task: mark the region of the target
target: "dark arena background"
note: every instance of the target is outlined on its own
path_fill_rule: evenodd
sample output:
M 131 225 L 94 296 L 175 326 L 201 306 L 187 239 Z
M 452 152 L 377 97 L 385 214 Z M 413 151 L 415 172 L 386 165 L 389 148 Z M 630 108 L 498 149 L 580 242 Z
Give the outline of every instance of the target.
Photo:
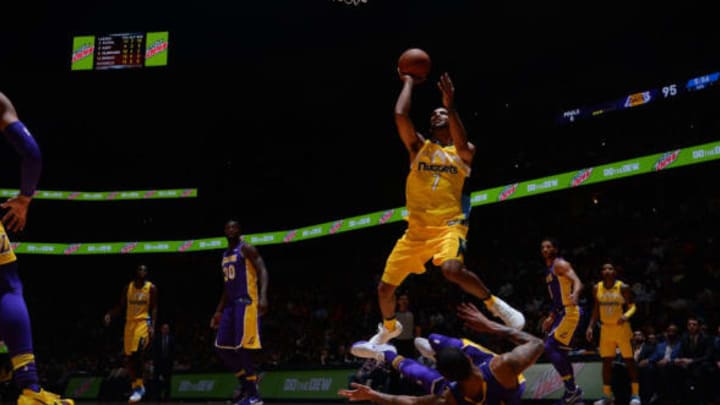
M 619 278 L 631 286 L 638 309 L 630 322 L 648 346 L 664 344 L 669 326 L 676 325 L 681 342 L 690 318 L 699 320 L 707 350 L 693 358 L 701 367 L 679 367 L 671 375 L 639 357 L 642 403 L 717 403 L 720 359 L 720 190 L 717 186 L 720 150 L 720 34 L 715 13 L 693 3 L 648 7 L 627 3 L 564 7 L 544 2 L 524 4 L 446 0 L 329 0 L 234 2 L 107 1 L 95 2 L 19 2 L 0 6 L 0 91 L 9 96 L 43 151 L 43 171 L 38 190 L 97 192 L 133 190 L 198 189 L 196 198 L 91 201 L 34 198 L 25 231 L 13 234 L 43 387 L 85 403 L 126 402 L 131 387 L 122 358 L 123 318 L 104 327 L 103 316 L 117 302 L 139 263 L 147 265 L 159 298 L 157 326 L 167 322 L 176 342 L 169 402 L 226 402 L 232 399 L 236 383 L 213 349 L 214 331 L 208 326 L 222 291 L 222 246 L 204 250 L 84 254 L 83 245 L 107 242 L 157 243 L 223 237 L 224 222 L 237 218 L 245 235 L 284 232 L 357 217 L 404 206 L 408 156 L 394 126 L 393 107 L 401 86 L 395 66 L 401 52 L 414 46 L 426 50 L 434 62 L 429 79 L 415 88 L 411 114 L 419 130 L 426 133 L 431 110 L 442 102 L 435 81 L 449 71 L 456 88 L 457 108 L 477 152 L 468 186 L 475 192 L 541 179 L 521 196 L 474 204 L 465 262 L 499 296 L 526 315 L 526 332 L 543 337 L 541 324 L 550 309 L 539 242 L 553 235 L 585 286 L 579 302 L 585 311 L 572 359 L 588 405 L 600 397 L 602 384 L 597 344 L 583 338 L 603 261 L 615 261 Z M 401 220 L 310 238 L 256 244 L 269 272 L 269 311 L 261 320 L 263 348 L 256 353 L 264 402 L 346 402 L 335 392 L 356 380 L 387 392 L 417 394 L 419 388 L 346 352 L 352 343 L 372 336 L 380 319 L 376 289 L 386 258 L 407 224 Z M 470 338 L 500 352 L 514 347 L 464 328 L 456 316 L 456 304 L 478 301 L 447 280 L 430 265 L 426 274 L 409 276 L 400 289 L 408 293 L 418 335 L 441 333 Z M 96 39 L 122 33 L 162 33 L 159 41 L 137 41 L 141 57 L 161 56 L 160 67 L 139 60 L 104 69 L 99 55 L 83 68 L 81 37 L 95 36 L 95 53 L 105 44 Z M 544 355 L 529 371 L 525 403 L 550 403 L 563 395 L 562 382 Z M 19 159 L 8 141 L 0 150 L 0 189 L 19 188 Z M 591 168 L 609 178 L 575 187 L 553 183 L 553 176 Z M 612 364 L 616 404 L 627 403 L 630 386 L 622 359 Z M 146 402 L 160 401 L 151 352 L 145 364 Z M 14 403 L 19 392 L 6 377 L 0 391 L 3 403 Z M 27 251 L 27 245 L 66 244 L 63 252 Z M 659 155 L 644 173 L 635 173 L 635 158 Z

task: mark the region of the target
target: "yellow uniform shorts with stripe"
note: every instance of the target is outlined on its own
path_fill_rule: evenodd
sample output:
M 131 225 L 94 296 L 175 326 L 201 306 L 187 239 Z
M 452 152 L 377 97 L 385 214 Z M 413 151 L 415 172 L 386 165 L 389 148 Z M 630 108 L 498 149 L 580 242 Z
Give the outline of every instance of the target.
M 629 324 L 626 322 L 620 325 L 614 324 L 602 324 L 600 329 L 599 350 L 601 358 L 616 357 L 616 348 L 619 348 L 623 358 L 629 358 L 633 357 L 633 351 L 631 345 L 632 332 Z
M 581 315 L 579 307 L 574 305 L 570 305 L 565 307 L 564 308 L 564 314 L 555 313 L 555 320 L 553 326 L 549 335 L 553 337 L 557 341 L 563 345 L 569 347 L 579 325 Z
M 431 259 L 434 265 L 438 266 L 449 260 L 458 260 L 462 262 L 468 229 L 466 225 L 459 223 L 447 226 L 416 226 L 410 225 L 404 234 L 396 243 L 387 260 L 381 281 L 398 287 L 409 274 L 421 274 L 425 272 L 425 263 Z
M 148 320 L 128 320 L 125 325 L 124 336 L 124 353 L 129 356 L 136 352 L 144 350 L 149 346 L 149 335 Z

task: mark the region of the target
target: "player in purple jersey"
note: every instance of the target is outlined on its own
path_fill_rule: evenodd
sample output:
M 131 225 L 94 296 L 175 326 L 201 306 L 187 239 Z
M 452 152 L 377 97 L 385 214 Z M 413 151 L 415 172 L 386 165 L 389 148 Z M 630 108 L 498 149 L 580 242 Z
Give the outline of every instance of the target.
M 365 385 L 353 383 L 351 390 L 340 390 L 338 394 L 353 401 L 369 400 L 381 404 L 420 405 L 459 405 L 500 404 L 513 405 L 520 404 L 525 385 L 522 372 L 535 362 L 544 350 L 542 340 L 529 334 L 489 320 L 473 304 L 461 304 L 458 308 L 458 317 L 464 320 L 466 326 L 478 332 L 496 335 L 507 339 L 518 345 L 510 352 L 497 354 L 467 339 L 459 339 L 432 333 L 418 348 L 424 356 L 433 357 L 436 362 L 436 370 L 397 354 L 394 346 L 387 344 L 375 344 L 368 342 L 358 342 L 353 345 L 352 352 L 359 357 L 370 358 L 389 364 L 406 378 L 419 384 L 428 395 L 418 396 L 392 395 L 378 392 Z
M 258 392 L 257 377 L 253 359 L 253 351 L 261 349 L 260 330 L 259 319 L 267 310 L 267 297 L 268 275 L 264 262 L 257 249 L 241 239 L 240 227 L 237 221 L 228 221 L 225 226 L 225 233 L 228 243 L 227 250 L 223 253 L 222 267 L 224 282 L 223 292 L 215 313 L 211 319 L 210 326 L 217 330 L 215 345 L 217 353 L 224 363 L 238 378 L 242 390 L 243 398 L 237 403 L 241 405 L 262 405 L 263 402 Z
M 5 341 L 10 355 L 15 382 L 22 391 L 17 400 L 18 405 L 42 404 L 55 405 L 72 405 L 74 401 L 62 398 L 58 395 L 41 389 L 39 382 L 33 350 L 30 317 L 24 300 L 22 284 L 18 274 L 17 261 L 4 226 L 11 232 L 22 231 L 26 225 L 27 212 L 42 170 L 41 152 L 33 137 L 18 117 L 15 108 L 7 96 L 0 92 L 0 130 L 21 157 L 21 182 L 20 193 L 1 204 L 0 208 L 7 210 L 0 223 L 0 337 Z
M 578 299 L 583 287 L 580 280 L 569 262 L 558 256 L 558 243 L 552 238 L 544 238 L 541 243 L 541 252 L 546 265 L 545 278 L 552 303 L 552 311 L 543 323 L 543 330 L 548 334 L 545 342 L 546 354 L 553 366 L 561 377 L 565 386 L 565 392 L 560 400 L 560 404 L 567 405 L 574 404 L 582 401 L 582 389 L 575 384 L 573 368 L 568 356 L 568 352 L 571 348 L 571 343 L 577 331 L 582 313 L 578 303 Z

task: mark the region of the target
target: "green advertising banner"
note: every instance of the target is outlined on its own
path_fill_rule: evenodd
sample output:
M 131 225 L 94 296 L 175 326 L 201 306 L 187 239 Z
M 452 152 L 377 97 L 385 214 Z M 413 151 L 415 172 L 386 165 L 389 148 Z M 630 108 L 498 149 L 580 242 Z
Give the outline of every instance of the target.
M 471 206 L 480 206 L 603 182 L 690 165 L 710 162 L 720 159 L 720 141 L 709 143 L 598 166 L 585 168 L 555 175 L 511 184 L 471 193 Z M 59 255 L 149 253 L 171 253 L 223 249 L 227 246 L 224 237 L 179 241 L 115 242 L 107 243 L 68 243 L 64 244 L 25 242 L 12 245 L 18 254 L 55 254 Z M 295 242 L 402 221 L 408 215 L 404 206 L 324 223 L 290 230 L 244 235 L 244 239 L 255 245 L 269 245 Z M 113 198 L 95 196 L 102 193 L 95 193 L 76 195 L 72 198 L 66 197 L 56 199 L 82 199 L 90 200 L 113 199 L 178 198 L 196 196 L 196 190 L 174 190 L 173 197 L 161 192 L 166 190 L 150 190 L 152 191 L 114 192 Z
M 0 354 L 4 354 L 8 353 L 8 349 L 4 342 L 0 340 Z
M 166 30 L 165 32 L 148 32 L 146 37 L 145 52 L 145 60 L 144 64 L 146 67 L 153 66 L 166 66 L 168 57 L 169 34 Z
M 347 369 L 337 370 L 332 369 L 328 370 L 274 371 L 263 372 L 260 377 L 259 388 L 263 399 L 338 399 L 336 390 L 348 387 L 349 379 L 356 371 L 355 369 Z M 237 385 L 237 379 L 230 373 L 224 374 L 182 374 L 174 375 L 171 384 L 171 398 L 176 399 L 230 399 Z
M 307 400 L 320 400 L 325 399 L 338 400 L 337 390 L 348 387 L 350 377 L 356 373 L 356 369 L 346 369 L 334 370 L 325 370 L 289 371 L 268 372 L 263 375 L 260 385 L 261 394 L 264 399 Z
M 260 374 L 259 387 L 261 395 L 266 400 L 341 400 L 336 393 L 340 389 L 349 387 L 350 378 L 358 371 L 354 369 L 328 369 L 321 370 L 269 371 Z M 226 400 L 231 398 L 238 383 L 234 375 L 230 373 L 220 374 L 174 374 L 171 383 L 171 398 L 175 400 L 189 399 L 204 400 Z M 563 383 L 550 363 L 534 364 L 523 373 L 526 379 L 526 388 L 522 399 L 544 400 L 559 399 L 564 391 Z M 601 362 L 574 363 L 573 367 L 576 381 L 583 389 L 585 398 L 593 399 L 602 397 Z M 102 377 L 72 377 L 69 382 L 65 393 L 66 397 L 77 399 L 97 399 L 102 381 Z
M 71 70 L 92 70 L 94 63 L 95 36 L 75 36 L 73 39 L 73 45 L 71 63 Z
M 227 399 L 231 398 L 238 383 L 237 377 L 230 373 L 223 374 L 179 374 L 173 375 L 171 382 L 171 398 L 176 399 Z
M 102 381 L 102 377 L 93 377 L 89 376 L 87 377 L 72 377 L 69 381 L 64 396 L 68 398 L 79 399 L 97 399 L 99 394 Z
M 32 198 L 36 199 L 60 200 L 75 201 L 116 201 L 160 199 L 196 198 L 198 194 L 197 189 L 161 189 L 157 190 L 141 190 L 88 192 L 86 191 L 57 191 L 37 190 Z M 11 197 L 15 196 L 19 193 L 19 189 L 0 189 L 0 197 Z

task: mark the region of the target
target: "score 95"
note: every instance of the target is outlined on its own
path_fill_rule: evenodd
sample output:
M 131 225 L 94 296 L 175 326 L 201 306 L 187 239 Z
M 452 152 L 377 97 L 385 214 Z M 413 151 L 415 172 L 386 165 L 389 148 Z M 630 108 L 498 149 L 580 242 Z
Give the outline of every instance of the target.
M 662 93 L 665 99 L 666 98 L 676 96 L 678 92 L 677 85 L 675 84 L 671 84 L 666 86 L 662 87 Z

